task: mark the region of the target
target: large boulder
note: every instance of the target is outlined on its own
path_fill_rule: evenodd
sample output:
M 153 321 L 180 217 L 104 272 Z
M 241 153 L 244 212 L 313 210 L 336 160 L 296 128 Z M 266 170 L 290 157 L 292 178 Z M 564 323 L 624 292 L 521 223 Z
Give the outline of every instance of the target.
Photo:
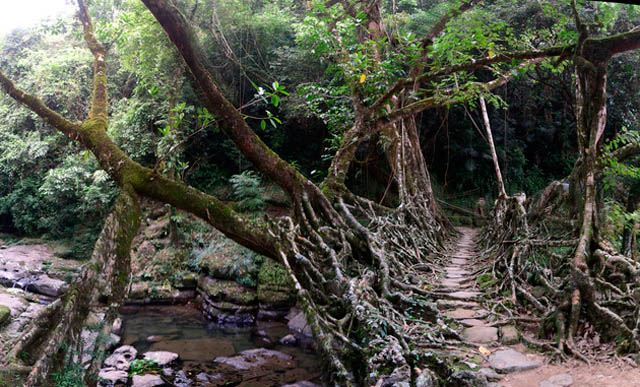
M 202 275 L 198 283 L 198 289 L 201 295 L 212 301 L 222 301 L 240 305 L 256 305 L 257 297 L 255 290 L 245 287 L 234 281 L 222 280 Z
M 128 297 L 131 300 L 144 300 L 148 295 L 150 287 L 147 282 L 139 282 L 137 283 L 133 283 L 131 286 Z
M 155 361 L 158 366 L 163 367 L 173 362 L 178 359 L 179 355 L 177 353 L 166 351 L 150 351 L 143 354 L 144 359 L 151 360 Z
M 206 317 L 221 324 L 227 324 L 242 325 L 253 324 L 255 321 L 258 307 L 254 305 L 240 305 L 224 301 L 216 302 L 208 300 L 207 298 L 199 297 L 199 299 L 202 303 L 202 308 Z
M 166 385 L 162 379 L 159 375 L 148 374 L 146 375 L 135 375 L 134 374 L 131 387 L 150 387 L 161 386 Z
M 512 349 L 507 349 L 505 350 L 497 351 L 489 357 L 490 367 L 500 373 L 507 373 L 524 371 L 536 368 L 541 366 L 540 362 L 530 359 L 525 355 Z
M 213 360 L 214 362 L 227 365 L 239 370 L 247 370 L 267 364 L 269 362 L 288 362 L 292 361 L 292 357 L 289 355 L 278 351 L 267 349 L 259 348 L 257 349 L 246 350 L 241 352 L 236 356 L 230 357 L 219 357 Z
M 257 268 L 255 264 L 251 258 L 253 253 L 248 250 L 235 246 L 233 242 L 227 240 L 223 240 L 218 243 L 210 252 L 206 253 L 199 257 L 200 267 L 212 277 L 219 279 L 229 280 L 233 281 L 255 272 Z
M 446 381 L 446 386 L 453 387 L 488 387 L 489 383 L 484 375 L 475 372 L 469 371 L 460 371 L 451 375 Z
M 37 293 L 53 297 L 57 297 L 61 296 L 68 287 L 68 285 L 66 282 L 56 279 L 52 278 L 45 274 L 36 277 L 27 288 L 27 290 Z
M 23 298 L 17 295 L 13 294 L 9 292 L 4 292 L 0 290 L 0 305 L 3 305 L 9 309 L 12 317 L 16 317 L 26 311 L 29 305 L 29 303 Z
M 137 350 L 133 347 L 129 345 L 125 345 L 118 348 L 105 360 L 103 364 L 106 368 L 110 368 L 123 371 L 128 371 L 130 366 L 130 362 L 136 358 L 137 354 Z
M 289 275 L 284 267 L 278 263 L 268 260 L 262 265 L 258 274 L 258 282 L 257 293 L 259 302 L 270 309 L 295 305 L 296 298 L 296 294 Z
M 128 373 L 122 370 L 118 370 L 114 368 L 104 368 L 99 371 L 98 378 L 98 386 L 102 386 L 109 387 L 113 386 L 118 383 L 126 384 L 128 380 Z
M 311 337 L 312 335 L 311 329 L 307 322 L 306 318 L 303 312 L 296 309 L 292 309 L 292 313 L 290 313 L 290 318 L 287 325 L 292 330 L 303 334 L 303 335 Z

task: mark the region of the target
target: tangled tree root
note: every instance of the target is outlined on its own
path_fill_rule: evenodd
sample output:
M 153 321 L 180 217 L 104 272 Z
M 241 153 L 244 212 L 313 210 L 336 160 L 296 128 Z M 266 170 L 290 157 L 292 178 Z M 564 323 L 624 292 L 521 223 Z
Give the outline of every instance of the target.
M 586 268 L 578 268 L 574 262 L 580 231 L 576 226 L 568 228 L 566 223 L 558 224 L 553 216 L 562 211 L 567 211 L 567 191 L 564 184 L 555 181 L 535 200 L 527 200 L 523 197 L 510 197 L 498 202 L 483 232 L 481 243 L 486 246 L 483 273 L 487 273 L 497 280 L 492 294 L 506 294 L 505 299 L 497 300 L 492 311 L 498 318 L 523 323 L 517 316 L 532 311 L 538 316 L 541 339 L 523 335 L 523 339 L 529 344 L 549 352 L 561 359 L 572 356 L 589 363 L 589 357 L 579 349 L 575 341 L 579 332 L 586 332 L 584 327 L 594 326 L 599 339 L 612 340 L 617 336 L 627 338 L 625 344 L 619 348 L 628 351 L 640 349 L 639 333 L 640 321 L 640 284 L 638 280 L 639 263 L 618 253 L 610 244 L 601 240 L 594 241 L 593 253 L 589 254 Z M 552 342 L 546 338 L 556 338 Z
M 270 224 L 270 232 L 281 241 L 280 256 L 290 274 L 321 352 L 330 368 L 331 383 L 338 386 L 357 385 L 391 385 L 395 383 L 414 384 L 419 376 L 422 380 L 432 379 L 436 383 L 449 377 L 452 373 L 443 356 L 445 350 L 463 342 L 457 333 L 440 320 L 439 312 L 432 302 L 434 295 L 430 290 L 436 274 L 435 268 L 443 265 L 446 255 L 432 254 L 443 249 L 446 238 L 454 231 L 448 224 L 436 221 L 426 201 L 418 198 L 394 211 L 382 211 L 372 203 L 363 200 L 347 202 L 339 197 L 336 206 L 338 217 L 347 227 L 324 226 L 319 228 L 311 219 L 319 219 L 311 205 L 301 205 L 303 221 L 296 225 L 289 217 Z

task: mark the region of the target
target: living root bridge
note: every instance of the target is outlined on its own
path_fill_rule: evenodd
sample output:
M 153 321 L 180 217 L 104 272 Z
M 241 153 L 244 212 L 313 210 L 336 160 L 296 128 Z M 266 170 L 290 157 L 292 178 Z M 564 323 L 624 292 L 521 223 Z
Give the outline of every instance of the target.
M 432 293 L 428 290 L 433 282 L 434 268 L 442 263 L 444 255 L 433 254 L 444 249 L 445 238 L 451 234 L 448 224 L 437 224 L 428 203 L 420 198 L 413 198 L 412 204 L 393 210 L 385 209 L 363 199 L 349 200 L 336 196 L 336 208 L 341 220 L 347 226 L 342 228 L 327 226 L 313 227 L 309 219 L 313 218 L 322 223 L 323 216 L 305 204 L 304 221 L 297 223 L 287 217 L 271 223 L 270 230 L 273 237 L 281 241 L 279 253 L 293 280 L 309 323 L 331 374 L 331 383 L 338 386 L 357 385 L 390 385 L 394 383 L 414 383 L 419 377 L 423 380 L 444 381 L 453 373 L 444 360 L 433 351 L 444 350 L 462 341 L 457 333 L 443 324 L 438 324 L 439 313 L 432 302 Z

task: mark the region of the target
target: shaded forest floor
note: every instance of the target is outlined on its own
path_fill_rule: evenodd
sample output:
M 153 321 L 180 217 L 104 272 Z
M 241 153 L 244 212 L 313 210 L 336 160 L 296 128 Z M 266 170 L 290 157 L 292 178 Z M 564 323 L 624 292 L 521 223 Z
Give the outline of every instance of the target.
M 575 360 L 571 360 L 561 364 L 546 364 L 539 368 L 521 373 L 505 375 L 498 385 L 504 387 L 539 387 L 541 382 L 548 379 L 554 375 L 567 374 L 573 378 L 573 382 L 572 386 L 581 387 L 627 387 L 640 386 L 640 369 L 631 366 L 620 361 L 604 361 L 588 365 L 583 362 Z

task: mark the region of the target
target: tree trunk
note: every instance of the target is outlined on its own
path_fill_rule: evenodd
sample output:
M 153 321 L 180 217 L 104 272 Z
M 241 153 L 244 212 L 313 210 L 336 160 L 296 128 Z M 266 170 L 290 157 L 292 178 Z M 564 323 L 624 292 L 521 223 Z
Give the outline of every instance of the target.
M 480 103 L 481 111 L 483 117 L 484 125 L 486 130 L 488 145 L 489 145 L 495 172 L 498 189 L 498 194 L 499 198 L 504 199 L 507 195 L 505 189 L 503 180 L 497 155 L 494 143 L 489 119 L 485 102 L 484 97 L 481 96 L 479 99 Z
M 99 305 L 98 298 L 106 298 L 106 303 L 110 308 L 104 321 L 111 323 L 117 314 L 117 310 L 127 296 L 130 273 L 130 253 L 131 243 L 137 232 L 140 224 L 140 209 L 136 199 L 131 194 L 122 191 L 115 205 L 114 212 L 106 219 L 104 227 L 94 249 L 91 261 L 83 266 L 78 279 L 60 299 L 49 305 L 44 313 L 32 321 L 30 326 L 15 344 L 5 360 L 5 366 L 9 368 L 16 367 L 20 369 L 26 366 L 30 371 L 23 385 L 37 387 L 51 384 L 50 374 L 56 367 L 55 362 L 61 360 L 60 352 L 64 344 L 68 347 L 82 341 L 80 336 L 89 312 Z M 101 363 L 104 345 L 94 355 L 95 361 L 90 365 L 95 372 Z M 97 380 L 90 380 L 94 385 Z M 77 354 L 81 360 L 82 354 Z

